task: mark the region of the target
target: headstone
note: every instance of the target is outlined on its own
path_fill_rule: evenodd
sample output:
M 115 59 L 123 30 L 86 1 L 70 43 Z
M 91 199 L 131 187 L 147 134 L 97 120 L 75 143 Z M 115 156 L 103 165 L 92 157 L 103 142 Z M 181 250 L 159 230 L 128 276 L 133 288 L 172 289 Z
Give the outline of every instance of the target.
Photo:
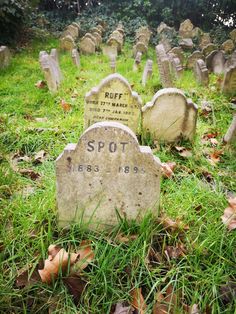
M 94 43 L 97 48 L 99 46 L 99 44 L 96 38 L 93 34 L 89 33 L 86 33 L 83 37 L 83 38 L 87 38 L 91 39 Z
M 69 25 L 66 29 L 67 30 L 71 33 L 74 40 L 76 40 L 78 38 L 79 32 L 79 31 L 77 27 L 73 25 Z
M 136 45 L 134 45 L 133 50 L 133 55 L 136 56 L 137 52 L 141 52 L 143 54 L 147 53 L 148 49 L 148 48 L 144 43 L 139 41 L 139 42 L 136 43 Z
M 183 72 L 183 68 L 179 58 L 174 55 L 175 54 L 169 53 L 169 55 L 171 66 L 172 71 L 173 75 L 175 78 L 176 79 L 180 78 L 182 76 Z
M 236 64 L 235 64 L 231 66 L 227 68 L 226 68 L 223 82 L 222 87 L 222 92 L 226 94 L 235 95 L 236 95 Z
M 235 44 L 236 42 L 236 29 L 232 30 L 229 34 L 230 38 L 232 39 Z
M 157 32 L 158 34 L 162 33 L 163 30 L 170 28 L 166 23 L 162 22 L 161 22 L 159 26 L 157 28 Z
M 117 48 L 114 46 L 105 46 L 102 48 L 103 54 L 104 55 L 105 55 L 110 58 L 114 57 L 112 56 L 117 57 Z
M 78 49 L 73 49 L 71 53 L 73 63 L 78 67 L 80 67 L 80 59 L 79 54 L 77 50 Z
M 8 47 L 6 46 L 0 46 L 0 68 L 4 68 L 8 66 L 10 62 L 10 51 Z
M 68 35 L 60 39 L 60 49 L 63 50 L 70 51 L 76 47 L 74 46 L 76 46 L 73 38 L 71 37 L 73 36 Z
M 212 51 L 217 50 L 217 48 L 215 44 L 209 43 L 211 44 L 209 44 L 204 47 L 203 46 L 202 52 L 205 56 L 209 55 Z
M 55 73 L 56 76 L 58 81 L 60 82 L 63 78 L 60 67 L 59 62 L 59 57 L 58 52 L 56 48 L 52 48 L 54 49 L 51 49 L 50 56 L 54 61 L 54 62 L 52 61 Z
M 194 27 L 192 31 L 192 38 L 198 39 L 199 40 L 203 33 L 203 31 L 198 27 Z
M 66 227 L 73 223 L 82 223 L 92 229 L 109 229 L 119 222 L 118 215 L 124 219 L 140 221 L 145 215 L 150 212 L 156 217 L 158 212 L 160 193 L 161 164 L 159 159 L 153 155 L 151 149 L 146 146 L 139 146 L 136 136 L 129 128 L 119 123 L 113 122 L 101 122 L 93 125 L 82 134 L 77 144 L 68 144 L 61 155 L 56 159 L 56 175 L 58 218 L 60 227 Z
M 226 60 L 225 55 L 223 51 L 219 51 L 215 50 L 216 51 L 212 51 L 206 58 L 206 64 L 209 71 L 215 73 L 215 74 L 219 74 L 224 73 L 225 68 L 225 64 Z
M 170 52 L 171 53 L 175 54 L 180 60 L 180 61 L 183 66 L 185 58 L 184 53 L 181 47 L 175 47 L 171 49 Z
M 141 52 L 137 52 L 134 63 L 133 67 L 133 71 L 137 71 L 141 62 L 142 54 Z
M 104 121 L 114 121 L 122 123 L 126 125 L 132 129 L 136 133 L 138 133 L 141 105 L 141 100 L 137 93 L 133 92 L 127 80 L 119 74 L 115 73 L 108 76 L 96 87 L 86 94 L 85 100 L 84 121 L 84 129 L 97 122 Z
M 164 36 L 163 36 L 160 41 L 159 43 L 162 44 L 165 50 L 165 52 L 169 52 L 170 51 L 172 47 L 170 39 Z
M 234 49 L 235 45 L 234 47 L 234 43 L 233 40 L 229 39 L 227 40 L 223 43 L 221 47 L 222 49 L 223 50 L 227 53 L 231 53 Z
M 173 86 L 173 83 L 170 70 L 170 61 L 168 57 L 165 52 L 163 45 L 162 46 L 161 44 L 156 46 L 157 61 L 159 73 L 160 75 L 160 79 L 163 87 L 169 87 Z
M 107 40 L 107 45 L 110 46 L 115 47 L 118 53 L 120 53 L 122 49 L 122 42 L 119 41 L 119 39 L 112 36 Z
M 177 141 L 182 138 L 193 140 L 196 128 L 197 112 L 197 106 L 189 99 L 187 99 L 181 90 L 174 88 L 167 88 L 158 91 L 154 96 L 151 102 L 147 103 L 142 109 L 143 115 L 143 125 L 144 133 L 149 134 L 155 140 L 169 142 L 173 142 Z
M 116 71 L 116 57 L 114 56 L 113 55 L 110 59 L 110 66 L 112 73 L 115 73 Z
M 198 51 L 194 51 L 188 58 L 187 63 L 187 68 L 189 69 L 193 69 L 196 61 L 199 59 L 203 59 L 204 58 L 202 52 Z
M 143 73 L 142 80 L 142 86 L 144 86 L 145 88 L 147 80 L 151 78 L 152 74 L 153 61 L 151 60 L 147 60 Z
M 93 40 L 88 37 L 85 37 L 81 39 L 80 44 L 80 50 L 82 54 L 94 54 L 95 52 L 95 47 L 96 49 L 95 42 Z
M 206 46 L 211 43 L 211 41 L 210 34 L 208 33 L 203 33 L 201 37 L 200 38 L 200 43 L 199 45 L 202 50 L 205 46 Z
M 100 34 L 96 32 L 94 32 L 91 34 L 95 37 L 98 48 L 102 42 L 102 38 Z
M 236 64 L 236 49 L 232 54 L 227 60 L 225 64 L 225 68 L 230 67 L 232 65 Z
M 180 47 L 185 50 L 191 50 L 195 47 L 194 46 L 193 42 L 191 38 L 182 38 L 179 42 Z
M 186 19 L 185 21 L 180 24 L 179 33 L 180 36 L 184 38 L 192 38 L 192 34 L 193 28 L 194 27 L 190 19 Z
M 76 27 L 77 27 L 78 31 L 78 34 L 80 30 L 80 26 L 77 22 L 73 22 L 70 24 Z
M 209 77 L 208 70 L 204 61 L 205 60 L 199 59 L 198 59 L 195 64 L 194 71 L 196 79 L 198 82 L 200 84 L 204 86 L 208 86 L 209 82 Z
M 227 143 L 236 143 L 236 114 L 234 114 L 232 122 L 224 137 L 224 142 Z

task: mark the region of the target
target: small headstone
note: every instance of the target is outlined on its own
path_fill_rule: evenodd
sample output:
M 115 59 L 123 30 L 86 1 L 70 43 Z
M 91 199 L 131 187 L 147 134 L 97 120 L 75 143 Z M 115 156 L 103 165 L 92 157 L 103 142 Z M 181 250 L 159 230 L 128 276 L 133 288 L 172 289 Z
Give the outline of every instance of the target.
M 73 49 L 71 53 L 73 63 L 78 67 L 80 66 L 80 59 L 79 54 L 77 50 L 78 49 Z
M 200 43 L 199 45 L 201 49 L 202 49 L 206 46 L 211 43 L 211 41 L 210 34 L 208 33 L 203 33 L 200 38 Z
M 54 62 L 52 61 L 55 73 L 56 76 L 58 81 L 61 81 L 63 78 L 60 67 L 59 63 L 59 59 L 58 50 L 56 48 L 52 48 L 54 49 L 51 49 L 50 56 L 54 61 Z
M 70 51 L 75 48 L 76 45 L 75 44 L 74 40 L 71 35 L 68 35 L 60 39 L 60 49 L 63 50 Z
M 195 64 L 194 71 L 196 79 L 200 85 L 208 86 L 209 81 L 209 77 L 208 70 L 204 61 L 205 60 L 199 59 L 198 59 Z
M 116 57 L 114 56 L 113 55 L 110 59 L 110 66 L 112 73 L 115 73 L 116 71 Z
M 81 39 L 80 44 L 80 50 L 82 54 L 94 54 L 95 52 L 95 47 L 96 49 L 95 43 L 92 39 L 88 37 L 85 37 Z
M 215 73 L 215 74 L 219 74 L 224 73 L 225 68 L 225 64 L 226 60 L 225 55 L 223 51 L 221 51 L 213 50 L 206 58 L 206 64 L 209 71 Z
M 236 49 L 228 59 L 225 64 L 225 68 L 229 67 L 236 64 Z
M 166 88 L 157 92 L 154 96 L 151 102 L 147 103 L 142 109 L 143 115 L 143 128 L 145 133 L 151 135 L 154 140 L 169 142 L 173 142 L 177 141 L 182 138 L 193 140 L 196 128 L 197 112 L 197 106 L 189 99 L 187 99 L 181 90 L 174 88 Z
M 232 39 L 235 44 L 236 42 L 236 29 L 232 30 L 229 34 L 230 38 Z
M 66 29 L 67 30 L 70 32 L 74 40 L 76 40 L 78 38 L 79 32 L 78 27 L 77 27 L 73 25 L 69 25 Z
M 102 42 L 102 38 L 100 34 L 96 32 L 94 32 L 91 34 L 95 37 L 97 45 L 98 46 L 100 46 Z
M 197 50 L 198 51 L 194 51 L 188 58 L 187 63 L 187 68 L 189 69 L 193 69 L 196 61 L 199 59 L 203 59 L 204 58 L 202 52 L 201 52 Z
M 179 33 L 180 36 L 184 38 L 192 38 L 192 34 L 193 28 L 194 27 L 190 19 L 186 19 L 185 21 L 180 24 Z
M 159 26 L 157 28 L 157 33 L 159 34 L 164 30 L 170 28 L 166 23 L 162 22 L 161 22 Z
M 75 26 L 78 30 L 79 33 L 80 30 L 80 25 L 76 22 L 72 22 L 71 25 Z
M 142 54 L 141 52 L 137 52 L 134 63 L 133 68 L 133 70 L 134 72 L 138 71 L 139 67 L 141 62 Z
M 133 51 L 133 55 L 136 56 L 137 52 L 141 52 L 143 54 L 147 53 L 148 49 L 148 48 L 143 42 L 139 41 L 135 46 L 134 44 Z
M 92 34 L 90 33 L 86 33 L 83 38 L 84 40 L 84 38 L 88 38 L 91 39 L 91 42 L 92 40 L 97 48 L 99 46 L 99 42 L 98 42 L 96 37 Z
M 231 66 L 227 68 L 226 67 L 224 78 L 222 85 L 222 92 L 226 94 L 235 95 L 236 95 L 236 64 L 235 64 Z
M 215 45 L 211 43 L 209 44 L 204 47 L 203 46 L 202 52 L 205 56 L 209 55 L 212 51 L 217 50 L 217 49 L 216 45 Z
M 110 46 L 115 47 L 118 53 L 120 53 L 122 49 L 122 43 L 123 42 L 119 41 L 119 39 L 112 36 L 107 40 L 107 45 Z
M 68 226 L 72 223 L 80 222 L 92 229 L 106 229 L 112 227 L 117 224 L 119 220 L 118 215 L 124 219 L 140 221 L 146 213 L 150 212 L 156 217 L 158 212 L 160 193 L 161 164 L 159 159 L 154 156 L 150 148 L 146 146 L 139 146 L 136 136 L 129 128 L 119 123 L 111 122 L 101 122 L 93 125 L 82 134 L 77 144 L 68 144 L 61 155 L 56 159 L 57 201 L 59 226 L 62 227 Z
M 147 60 L 143 73 L 142 80 L 142 86 L 144 86 L 145 88 L 147 80 L 151 78 L 152 74 L 153 61 L 151 60 Z
M 175 47 L 173 48 L 168 52 L 175 54 L 178 58 L 179 58 L 182 65 L 184 64 L 184 62 L 185 58 L 184 53 L 181 47 Z
M 191 50 L 195 47 L 194 46 L 193 42 L 191 38 L 182 38 L 179 42 L 180 47 L 185 50 Z
M 10 51 L 8 47 L 6 46 L 0 46 L 0 68 L 4 68 L 8 66 L 10 62 Z
M 136 92 L 133 92 L 127 80 L 119 74 L 115 73 L 108 76 L 96 87 L 86 94 L 85 100 L 84 121 L 84 129 L 97 122 L 104 121 L 114 121 L 122 123 L 126 125 L 132 129 L 136 133 L 138 133 L 138 129 L 140 116 L 141 104 L 142 103 L 140 98 Z
M 172 75 L 171 77 L 170 66 L 170 62 L 169 58 L 166 54 L 164 47 L 161 44 L 156 46 L 157 61 L 159 73 L 160 75 L 160 79 L 163 87 L 169 87 L 173 86 Z
M 236 143 L 236 114 L 234 114 L 232 122 L 224 137 L 224 139 L 223 139 L 225 143 Z
M 172 72 L 175 79 L 177 79 L 181 77 L 183 73 L 183 68 L 179 58 L 173 54 L 171 53 L 167 54 L 169 55 L 171 66 Z
M 227 53 L 231 53 L 234 49 L 235 45 L 234 47 L 234 43 L 233 40 L 229 39 L 227 40 L 223 43 L 221 47 L 222 49 L 223 50 Z

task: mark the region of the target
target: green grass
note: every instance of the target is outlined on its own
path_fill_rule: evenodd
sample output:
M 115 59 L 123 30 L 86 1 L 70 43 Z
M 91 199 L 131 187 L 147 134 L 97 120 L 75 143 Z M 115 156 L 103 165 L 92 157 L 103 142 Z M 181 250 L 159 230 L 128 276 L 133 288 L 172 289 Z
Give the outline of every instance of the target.
M 220 162 L 214 167 L 207 161 L 204 151 L 213 148 L 202 143 L 201 138 L 203 134 L 217 131 L 219 143 L 215 149 L 222 149 L 221 140 L 231 120 L 230 100 L 219 92 L 215 86 L 217 78 L 212 74 L 208 89 L 197 85 L 192 72 L 185 71 L 183 78 L 175 84 L 199 105 L 205 99 L 212 102 L 214 110 L 207 118 L 199 114 L 195 144 L 184 143 L 193 150 L 193 157 L 187 159 L 183 158 L 169 145 L 162 145 L 156 154 L 162 162 L 175 161 L 177 165 L 174 179 L 163 179 L 161 187 L 161 210 L 171 217 L 180 219 L 191 227 L 183 236 L 187 251 L 186 257 L 148 267 L 146 259 L 148 248 L 158 237 L 161 247 L 166 243 L 173 245 L 178 242 L 178 235 L 165 232 L 159 224 L 150 217 L 146 217 L 140 225 L 123 223 L 109 235 L 95 233 L 85 229 L 81 226 L 75 226 L 68 231 L 58 229 L 56 217 L 55 182 L 55 160 L 68 142 L 76 142 L 83 131 L 83 110 L 85 94 L 102 79 L 110 73 L 109 63 L 106 57 L 99 53 L 92 56 L 81 56 L 81 68 L 77 69 L 73 66 L 70 56 L 66 53 L 61 55 L 60 62 L 64 80 L 57 94 L 52 95 L 45 89 L 38 89 L 33 85 L 44 76 L 39 69 L 38 54 L 40 50 L 48 50 L 58 46 L 58 40 L 52 39 L 47 42 L 34 42 L 14 56 L 9 67 L 1 73 L 0 90 L 0 180 L 1 228 L 0 257 L 1 261 L 0 282 L 0 313 L 50 313 L 92 313 L 109 313 L 113 304 L 121 300 L 130 300 L 130 290 L 135 287 L 141 287 L 148 306 L 147 313 L 152 313 L 156 290 L 165 288 L 171 282 L 176 290 L 182 293 L 186 303 L 190 305 L 197 303 L 203 311 L 209 305 L 212 313 L 235 313 L 235 303 L 223 304 L 221 299 L 220 288 L 236 278 L 235 265 L 235 232 L 228 232 L 222 223 L 220 217 L 227 206 L 226 193 L 236 191 L 236 156 L 234 148 L 226 146 Z M 49 244 L 54 243 L 60 244 L 65 248 L 77 248 L 82 239 L 91 239 L 95 254 L 95 260 L 83 273 L 89 284 L 77 309 L 60 278 L 51 286 L 40 284 L 31 287 L 20 289 L 16 287 L 15 282 L 18 270 L 28 266 L 33 269 L 41 257 L 46 258 Z M 132 70 L 133 62 L 131 46 L 126 45 L 122 54 L 117 59 L 117 72 L 123 75 L 140 95 L 145 105 L 160 88 L 160 83 L 154 49 L 149 49 L 149 55 L 141 61 L 141 70 L 135 73 Z M 30 157 L 43 148 L 49 156 L 43 164 L 21 163 L 19 167 L 33 169 L 41 175 L 39 180 L 34 181 L 13 170 L 10 163 L 11 156 L 15 153 L 26 154 Z M 153 78 L 144 89 L 141 84 L 142 70 L 148 57 L 154 59 Z M 116 243 L 115 238 L 121 229 L 125 234 L 137 234 L 138 238 L 128 244 Z M 72 104 L 72 112 L 64 113 L 59 103 L 62 98 Z M 22 191 L 28 187 L 34 188 L 34 193 L 24 197 Z M 203 171 L 211 173 L 212 179 L 210 183 L 204 180 Z M 35 117 L 47 117 L 47 122 L 35 122 Z M 39 133 L 37 128 L 47 128 Z M 71 98 L 77 92 L 77 98 Z

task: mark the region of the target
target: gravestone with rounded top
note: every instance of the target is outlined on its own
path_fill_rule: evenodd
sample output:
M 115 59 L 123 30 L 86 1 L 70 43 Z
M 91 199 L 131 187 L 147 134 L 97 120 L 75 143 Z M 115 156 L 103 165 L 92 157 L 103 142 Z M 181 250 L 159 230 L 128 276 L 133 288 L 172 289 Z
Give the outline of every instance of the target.
M 236 95 L 236 64 L 234 64 L 225 69 L 224 79 L 222 85 L 222 92 L 226 94 L 235 95 Z
M 209 77 L 208 70 L 204 61 L 205 60 L 199 59 L 198 59 L 195 64 L 194 71 L 196 79 L 197 80 L 199 84 L 206 86 L 208 85 L 209 81 Z
M 181 23 L 180 26 L 179 31 L 179 35 L 184 38 L 191 38 L 192 36 L 193 27 L 194 27 L 190 19 L 187 19 Z
M 76 65 L 78 68 L 80 65 L 80 57 L 78 52 L 76 48 L 72 50 L 71 54 L 72 60 L 75 66 Z
M 215 73 L 215 74 L 219 74 L 224 73 L 225 69 L 225 64 L 226 60 L 225 55 L 223 51 L 213 50 L 206 58 L 206 64 L 209 71 Z
M 197 112 L 197 106 L 189 99 L 187 99 L 181 90 L 174 88 L 166 88 L 157 92 L 154 96 L 151 102 L 147 103 L 142 109 L 143 115 L 143 127 L 145 135 L 150 135 L 155 140 L 167 142 L 173 142 L 177 141 L 182 138 L 193 140 L 195 133 L 196 128 Z
M 90 92 L 86 94 L 85 99 L 84 121 L 84 125 L 85 129 L 91 125 L 97 122 L 102 121 L 114 121 L 122 123 L 132 129 L 136 133 L 138 133 L 139 122 L 141 109 L 141 99 L 136 92 L 133 92 L 128 81 L 124 77 L 117 73 L 113 73 L 115 74 L 111 74 L 101 81 L 101 82 L 98 86 L 93 88 Z
M 203 52 L 201 52 L 197 50 L 195 51 L 188 57 L 187 64 L 187 68 L 189 69 L 193 69 L 196 61 L 199 59 L 203 59 L 204 57 L 202 53 Z
M 119 123 L 113 122 L 101 122 L 93 125 L 84 132 L 80 138 L 77 144 L 68 144 L 61 155 L 56 159 L 57 200 L 59 224 L 61 227 L 67 226 L 71 223 L 81 222 L 86 223 L 93 229 L 97 228 L 104 229 L 114 226 L 118 221 L 118 216 L 130 220 L 140 220 L 148 212 L 152 212 L 156 217 L 158 212 L 160 193 L 161 164 L 159 159 L 153 155 L 151 149 L 146 146 L 139 146 L 136 136 L 129 128 Z

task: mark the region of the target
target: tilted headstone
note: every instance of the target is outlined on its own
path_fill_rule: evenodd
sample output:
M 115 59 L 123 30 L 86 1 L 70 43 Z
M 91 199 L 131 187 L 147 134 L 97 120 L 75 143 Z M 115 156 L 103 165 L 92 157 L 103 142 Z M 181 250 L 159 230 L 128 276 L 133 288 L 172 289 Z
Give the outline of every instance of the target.
M 236 143 L 236 114 L 234 114 L 232 122 L 223 139 L 225 143 Z
M 236 29 L 232 30 L 229 34 L 230 38 L 232 39 L 235 44 L 236 42 Z
M 89 33 L 86 33 L 83 37 L 83 38 L 87 38 L 91 39 L 94 43 L 97 48 L 99 46 L 99 44 L 96 38 L 93 34 Z
M 223 51 L 213 50 L 206 58 L 206 64 L 209 71 L 215 73 L 215 74 L 219 74 L 224 73 L 225 68 L 225 64 L 226 60 L 225 55 Z
M 100 34 L 96 32 L 93 32 L 92 35 L 96 38 L 97 46 L 100 46 L 102 42 L 102 38 Z
M 233 65 L 225 69 L 224 79 L 222 85 L 222 92 L 226 94 L 236 95 L 236 64 Z
M 160 34 L 161 34 L 163 30 L 170 28 L 166 23 L 162 22 L 161 22 L 159 26 L 157 28 L 157 33 Z
M 115 73 L 110 75 L 103 79 L 99 85 L 86 94 L 85 100 L 84 119 L 84 129 L 97 122 L 104 121 L 114 121 L 122 123 L 126 125 L 132 129 L 136 133 L 138 133 L 141 105 L 141 99 L 136 92 L 133 92 L 127 80 L 119 74 Z
M 76 27 L 77 27 L 79 33 L 80 29 L 80 25 L 76 22 L 73 22 L 70 24 Z
M 221 47 L 223 51 L 225 51 L 227 53 L 231 53 L 234 49 L 235 48 L 233 40 L 229 39 L 227 40 L 223 43 Z
M 155 140 L 169 142 L 173 142 L 177 141 L 182 138 L 192 140 L 195 134 L 197 117 L 197 106 L 189 99 L 187 99 L 181 90 L 174 88 L 167 88 L 159 91 L 155 94 L 151 102 L 147 103 L 142 109 L 143 115 L 143 129 L 145 134 L 149 134 Z
M 208 70 L 204 61 L 205 60 L 199 59 L 195 62 L 195 64 L 194 71 L 196 79 L 200 85 L 208 86 L 209 81 L 209 77 Z
M 202 53 L 203 52 L 198 51 L 194 51 L 188 58 L 187 63 L 187 68 L 189 69 L 193 69 L 195 65 L 195 62 L 199 59 L 203 59 L 204 57 Z
M 76 45 L 75 44 L 74 40 L 71 35 L 68 35 L 60 39 L 60 49 L 63 50 L 70 51 L 75 48 Z
M 137 71 L 141 62 L 142 56 L 142 52 L 137 52 L 134 63 L 133 67 L 133 71 Z
M 217 50 L 217 48 L 215 44 L 209 43 L 211 44 L 209 44 L 204 47 L 203 46 L 202 52 L 205 56 L 209 55 L 212 51 Z
M 179 58 L 182 65 L 184 64 L 184 62 L 185 58 L 184 53 L 181 47 L 175 47 L 173 48 L 168 52 L 175 54 L 178 58 Z
M 54 61 L 54 62 L 52 61 L 56 77 L 57 77 L 57 81 L 59 81 L 59 82 L 63 79 L 63 75 L 62 75 L 59 63 L 59 59 L 58 50 L 56 48 L 52 48 L 54 49 L 51 49 L 50 56 Z
M 153 61 L 151 60 L 147 60 L 143 73 L 142 80 L 142 86 L 146 86 L 147 80 L 151 78 L 152 74 Z
M 9 48 L 6 46 L 0 46 L 0 68 L 4 68 L 8 66 L 10 62 L 10 58 L 11 56 Z
M 80 52 L 83 54 L 93 54 L 95 53 L 95 49 L 96 47 L 95 43 L 92 39 L 88 37 L 85 37 L 81 39 L 80 44 Z
M 205 46 L 206 46 L 211 43 L 211 41 L 210 34 L 208 33 L 203 33 L 201 37 L 200 38 L 200 43 L 199 45 L 202 50 Z
M 113 122 L 101 122 L 93 125 L 82 134 L 77 144 L 68 144 L 61 155 L 56 159 L 56 176 L 57 196 L 58 218 L 60 227 L 68 226 L 72 223 L 82 223 L 92 229 L 106 229 L 112 227 L 117 224 L 119 220 L 118 215 L 124 219 L 140 221 L 146 214 L 151 212 L 156 217 L 158 212 L 160 193 L 161 164 L 159 159 L 154 156 L 150 148 L 146 146 L 139 146 L 136 136 L 129 128 L 119 123 Z
M 163 87 L 169 87 L 173 86 L 172 75 L 171 77 L 170 66 L 170 61 L 168 57 L 165 52 L 163 45 L 162 46 L 161 44 L 156 46 L 157 61 L 159 73 L 160 75 L 160 79 Z
M 72 60 L 75 66 L 76 65 L 78 67 L 80 67 L 80 57 L 78 52 L 77 49 L 73 49 L 71 53 Z
M 186 19 L 185 21 L 180 24 L 179 31 L 179 35 L 184 38 L 192 38 L 192 34 L 193 28 L 194 27 L 190 19 Z

